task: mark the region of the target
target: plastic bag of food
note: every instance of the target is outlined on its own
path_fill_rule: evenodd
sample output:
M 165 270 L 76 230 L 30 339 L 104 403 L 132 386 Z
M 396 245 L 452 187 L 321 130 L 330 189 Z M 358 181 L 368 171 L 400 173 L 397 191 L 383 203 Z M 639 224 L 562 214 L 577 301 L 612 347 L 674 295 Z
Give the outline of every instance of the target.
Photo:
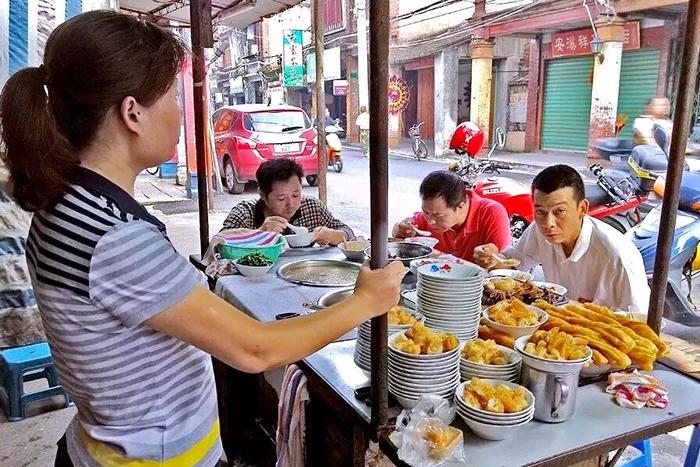
M 462 431 L 448 425 L 454 420 L 455 410 L 448 401 L 441 397 L 433 395 L 428 395 L 421 398 L 415 408 L 411 410 L 404 410 L 397 419 L 396 430 L 391 436 L 392 442 L 397 446 L 399 459 L 413 466 L 429 467 L 438 466 L 448 462 L 465 462 L 463 435 Z

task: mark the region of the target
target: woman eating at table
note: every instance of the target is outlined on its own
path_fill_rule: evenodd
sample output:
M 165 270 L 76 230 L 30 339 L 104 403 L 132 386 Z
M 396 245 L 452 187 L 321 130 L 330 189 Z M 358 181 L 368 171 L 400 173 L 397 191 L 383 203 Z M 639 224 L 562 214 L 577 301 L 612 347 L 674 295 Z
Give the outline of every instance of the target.
M 352 296 L 344 302 L 308 316 L 271 323 L 255 321 L 208 290 L 201 275 L 173 249 L 163 225 L 132 198 L 136 176 L 144 169 L 168 160 L 178 141 L 181 113 L 177 100 L 177 78 L 187 51 L 174 35 L 137 18 L 110 11 L 93 11 L 77 16 L 62 24 L 49 36 L 42 66 L 22 69 L 10 78 L 0 96 L 0 123 L 14 196 L 21 207 L 34 213 L 28 240 L 27 257 L 38 305 L 62 384 L 79 409 L 59 444 L 56 466 L 125 465 L 216 466 L 222 457 L 215 389 L 210 354 L 242 371 L 259 372 L 304 358 L 367 319 L 383 313 L 397 303 L 404 269 L 398 262 L 376 271 L 363 268 Z

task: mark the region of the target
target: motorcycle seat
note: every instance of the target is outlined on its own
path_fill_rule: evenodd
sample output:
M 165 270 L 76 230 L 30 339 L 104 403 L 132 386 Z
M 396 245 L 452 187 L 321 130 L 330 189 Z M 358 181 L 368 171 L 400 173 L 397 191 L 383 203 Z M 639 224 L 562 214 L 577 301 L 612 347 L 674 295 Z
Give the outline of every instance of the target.
M 630 158 L 642 169 L 649 172 L 660 173 L 665 173 L 668 167 L 668 159 L 666 155 L 660 147 L 653 145 L 640 145 L 633 148 Z M 684 170 L 688 170 L 688 166 L 686 162 L 684 165 Z
M 584 181 L 585 193 L 585 197 L 589 202 L 591 206 L 594 206 L 606 204 L 613 202 L 612 198 L 610 197 L 608 193 L 595 182 L 586 180 Z

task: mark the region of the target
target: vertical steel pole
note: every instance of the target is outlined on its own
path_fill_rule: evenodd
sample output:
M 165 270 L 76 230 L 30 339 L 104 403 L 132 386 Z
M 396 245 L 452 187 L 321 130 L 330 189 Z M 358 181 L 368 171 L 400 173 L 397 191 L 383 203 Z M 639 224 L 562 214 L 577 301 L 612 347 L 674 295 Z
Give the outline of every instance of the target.
M 314 26 L 315 60 L 316 58 L 316 114 L 318 141 L 317 149 L 318 151 L 318 180 L 319 198 L 323 204 L 327 204 L 327 172 L 328 162 L 326 150 L 325 129 L 325 91 L 324 68 L 324 55 L 325 9 L 324 0 L 314 0 L 313 4 Z
M 684 166 L 685 152 L 690 124 L 700 49 L 700 0 L 689 0 L 684 45 L 673 126 L 673 130 L 662 210 L 651 291 L 650 305 L 647 322 L 655 332 L 659 333 L 664 308 L 671 251 L 679 201 L 680 185 Z
M 190 0 L 190 9 L 191 37 L 193 55 L 192 59 L 193 77 L 193 99 L 195 126 L 195 138 L 197 169 L 198 197 L 201 255 L 204 256 L 209 243 L 208 204 L 208 180 L 206 143 L 207 145 L 206 124 L 207 116 L 205 98 L 205 77 L 206 79 L 204 47 L 213 48 L 213 36 L 211 12 L 211 0 Z
M 387 93 L 389 74 L 389 0 L 372 0 L 369 7 L 370 27 L 370 186 L 371 212 L 371 267 L 375 269 L 385 266 L 388 260 L 387 248 L 388 228 L 388 99 Z M 387 372 L 388 368 L 387 353 L 388 335 L 386 314 L 372 319 L 371 351 L 372 355 L 371 394 L 372 407 L 371 414 L 372 427 L 378 435 L 381 428 L 386 425 L 388 418 Z

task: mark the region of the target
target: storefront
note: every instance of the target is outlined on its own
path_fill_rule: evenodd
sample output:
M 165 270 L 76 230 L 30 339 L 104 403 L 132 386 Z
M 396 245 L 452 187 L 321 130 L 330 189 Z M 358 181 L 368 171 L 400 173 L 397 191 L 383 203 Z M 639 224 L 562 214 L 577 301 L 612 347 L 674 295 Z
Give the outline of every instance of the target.
M 582 30 L 552 34 L 552 41 L 544 47 L 545 58 L 544 89 L 542 108 L 541 147 L 547 149 L 586 152 L 588 147 L 594 58 L 590 53 L 588 38 L 591 31 Z M 642 112 L 650 98 L 663 93 L 665 86 L 666 64 L 669 44 L 663 33 L 665 28 L 641 29 L 639 22 L 626 25 L 629 41 L 625 44 L 622 56 L 617 114 L 621 118 L 626 117 L 627 122 L 619 136 L 631 139 L 634 120 Z M 574 56 L 567 56 L 567 48 L 571 49 L 569 54 Z M 589 53 L 579 55 L 580 50 Z M 570 42 L 576 37 L 576 43 Z
M 409 138 L 408 131 L 413 125 L 423 122 L 421 129 L 421 135 L 425 138 L 432 139 L 435 132 L 434 123 L 435 79 L 434 62 L 433 57 L 426 57 L 409 62 L 404 65 L 403 77 L 409 89 L 409 99 L 408 104 L 405 110 L 402 114 L 403 120 L 402 137 Z

